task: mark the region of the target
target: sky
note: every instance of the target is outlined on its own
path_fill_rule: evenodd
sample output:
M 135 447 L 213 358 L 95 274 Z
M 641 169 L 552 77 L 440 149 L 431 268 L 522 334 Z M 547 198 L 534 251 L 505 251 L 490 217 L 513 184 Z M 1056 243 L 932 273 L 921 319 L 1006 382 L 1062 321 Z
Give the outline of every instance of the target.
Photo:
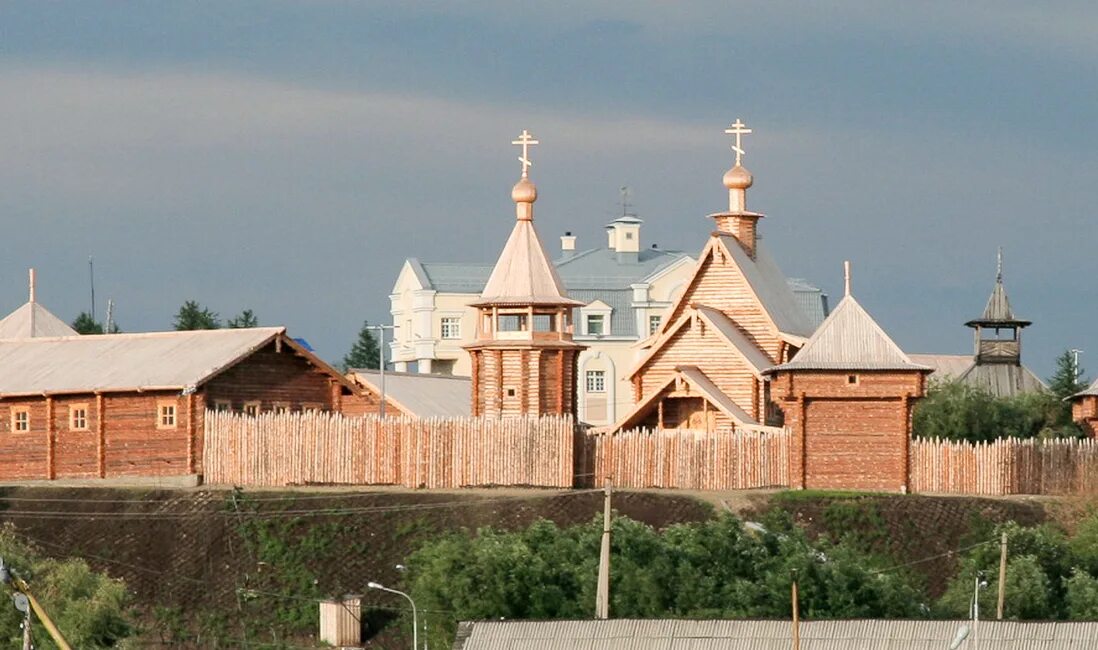
M 1094 205 L 1098 196 L 1098 37 L 1098 6 L 1091 2 L 843 2 L 489 1 L 475 3 L 302 0 L 187 2 L 32 2 L 0 3 L 0 312 L 26 301 L 26 269 L 38 269 L 38 300 L 67 321 L 90 308 L 88 258 L 94 255 L 97 316 L 113 298 L 117 323 L 126 331 L 167 330 L 179 305 L 192 298 L 228 318 L 252 308 L 264 325 L 285 325 L 330 361 L 343 357 L 364 321 L 388 321 L 389 294 L 403 260 L 493 262 L 514 223 L 509 192 L 520 170 L 511 140 L 526 127 L 538 138 L 531 174 L 539 189 L 535 223 L 551 252 L 566 229 L 579 236 L 578 248 L 604 244 L 603 225 L 616 213 L 620 186 L 630 186 L 645 245 L 700 252 L 712 227 L 705 215 L 727 208 L 721 177 L 733 160 L 724 128 L 740 117 L 751 127 L 744 163 L 755 176 L 748 207 L 766 214 L 759 231 L 786 274 L 811 280 L 839 301 L 843 260 L 852 260 L 854 294 L 906 352 L 969 353 L 973 342 L 964 322 L 979 315 L 994 284 L 996 247 L 1003 246 L 1006 286 L 1017 315 L 1035 322 L 1024 334 L 1023 360 L 1042 377 L 1052 373 L 1054 356 L 1068 348 L 1083 349 L 1082 366 L 1098 369 L 1098 259 L 1095 255 Z

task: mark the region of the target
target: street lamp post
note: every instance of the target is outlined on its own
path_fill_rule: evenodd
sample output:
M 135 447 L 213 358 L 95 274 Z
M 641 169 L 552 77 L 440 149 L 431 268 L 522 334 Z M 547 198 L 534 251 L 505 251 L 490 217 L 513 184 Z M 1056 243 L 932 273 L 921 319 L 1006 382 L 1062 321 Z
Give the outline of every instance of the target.
M 399 595 L 408 600 L 412 608 L 413 620 L 413 641 L 412 650 L 417 650 L 418 646 L 418 629 L 417 610 L 413 599 L 407 593 L 394 589 L 388 588 L 376 582 L 369 582 L 367 586 L 371 589 L 379 590 Z

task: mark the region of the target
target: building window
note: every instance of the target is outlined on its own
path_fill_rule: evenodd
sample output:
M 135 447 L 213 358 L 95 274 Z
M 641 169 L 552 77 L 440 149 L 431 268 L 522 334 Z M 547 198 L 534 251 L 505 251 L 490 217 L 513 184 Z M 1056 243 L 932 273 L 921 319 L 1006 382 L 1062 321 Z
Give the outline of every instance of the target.
M 219 412 L 228 412 L 232 410 L 232 402 L 228 400 L 214 400 L 214 411 Z
M 513 388 L 509 388 L 505 390 L 508 397 L 515 397 L 517 391 Z
M 173 403 L 160 403 L 158 405 L 157 428 L 164 429 L 171 429 L 176 427 L 176 405 Z
M 859 376 L 852 374 L 847 376 L 847 385 L 859 385 Z
M 591 393 L 601 393 L 605 392 L 605 371 L 601 370 L 590 370 L 586 372 L 586 392 Z
M 442 339 L 461 339 L 461 325 L 460 318 L 456 317 L 445 317 L 441 319 L 441 335 Z
M 274 413 L 279 414 L 284 414 L 290 412 L 290 405 L 285 402 L 275 402 L 272 409 Z
M 88 430 L 87 409 L 87 405 L 72 405 L 69 410 L 69 422 L 71 430 Z
M 662 322 L 662 316 L 658 315 L 650 315 L 649 318 L 649 335 L 654 334 L 659 328 Z
M 605 316 L 602 314 L 590 314 L 586 316 L 586 333 L 589 335 L 603 335 L 605 332 Z
M 13 408 L 11 417 L 12 421 L 12 430 L 18 432 L 25 432 L 30 430 L 30 418 L 29 409 L 25 407 L 19 407 L 17 408 Z
M 250 416 L 254 417 L 258 415 L 260 411 L 260 402 L 255 401 L 253 402 L 246 402 L 243 406 L 243 413 Z

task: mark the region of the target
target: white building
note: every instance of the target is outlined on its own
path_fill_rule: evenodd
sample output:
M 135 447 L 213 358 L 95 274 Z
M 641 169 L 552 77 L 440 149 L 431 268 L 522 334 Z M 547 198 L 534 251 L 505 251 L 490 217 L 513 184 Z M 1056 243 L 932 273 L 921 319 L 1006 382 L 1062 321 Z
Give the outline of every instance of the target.
M 671 305 L 694 270 L 695 260 L 685 252 L 666 250 L 654 245 L 645 247 L 641 235 L 641 219 L 627 214 L 607 224 L 608 246 L 577 250 L 575 237 L 568 233 L 561 237 L 560 257 L 553 262 L 570 298 L 584 302 L 575 315 L 574 340 L 588 347 L 579 357 L 578 416 L 582 421 L 597 425 L 613 423 L 634 401 L 624 374 L 637 358 L 640 343 L 659 325 L 664 310 Z M 469 353 L 461 347 L 474 338 L 476 310 L 468 305 L 478 299 L 492 269 L 492 264 L 429 263 L 407 258 L 390 295 L 394 332 L 389 354 L 396 370 L 467 376 L 471 373 Z M 802 280 L 789 280 L 795 296 L 815 326 L 827 316 L 827 295 Z

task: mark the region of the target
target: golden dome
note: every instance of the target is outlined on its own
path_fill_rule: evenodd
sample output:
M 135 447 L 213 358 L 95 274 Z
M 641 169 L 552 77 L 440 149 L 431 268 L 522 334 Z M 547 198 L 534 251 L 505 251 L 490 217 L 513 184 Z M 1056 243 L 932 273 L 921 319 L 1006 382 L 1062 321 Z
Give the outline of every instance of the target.
M 536 201 L 537 197 L 537 189 L 533 182 L 527 177 L 522 177 L 514 186 L 511 194 L 512 200 L 516 203 L 532 203 Z
M 736 165 L 725 173 L 723 177 L 723 183 L 726 188 L 730 190 L 737 189 L 744 190 L 750 187 L 753 183 L 753 177 L 750 172 L 740 165 Z

